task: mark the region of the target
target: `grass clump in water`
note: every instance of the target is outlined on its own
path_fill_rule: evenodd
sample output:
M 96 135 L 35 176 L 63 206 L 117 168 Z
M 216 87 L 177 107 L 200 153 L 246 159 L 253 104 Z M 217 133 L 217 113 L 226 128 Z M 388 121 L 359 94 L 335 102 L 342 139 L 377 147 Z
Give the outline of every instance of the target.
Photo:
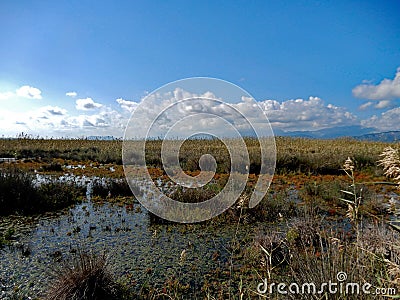
M 46 295 L 45 299 L 50 300 L 82 300 L 89 299 L 98 300 L 105 299 L 110 300 L 117 299 L 121 299 L 123 294 L 121 286 L 114 280 L 108 265 L 106 254 L 98 255 L 91 254 L 80 250 L 77 255 L 72 259 L 72 263 L 68 264 L 64 262 L 61 266 L 53 269 L 53 281 Z

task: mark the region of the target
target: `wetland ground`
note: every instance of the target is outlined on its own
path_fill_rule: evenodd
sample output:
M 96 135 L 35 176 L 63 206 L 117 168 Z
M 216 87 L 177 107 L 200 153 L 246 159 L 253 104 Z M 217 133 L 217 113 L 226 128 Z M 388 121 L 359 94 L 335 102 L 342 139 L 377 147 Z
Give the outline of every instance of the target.
M 260 204 L 249 210 L 247 201 L 257 179 L 260 162 L 256 141 L 247 140 L 251 164 L 246 189 L 235 205 L 216 218 L 197 224 L 178 224 L 164 221 L 151 214 L 135 200 L 124 178 L 121 154 L 121 141 L 53 140 L 22 139 L 0 139 L 0 157 L 10 158 L 0 161 L 0 299 L 47 299 L 58 275 L 82 253 L 106 258 L 109 271 L 119 290 L 118 297 L 125 299 L 297 299 L 386 299 L 383 295 L 357 294 L 298 294 L 262 293 L 257 288 L 262 282 L 302 283 L 313 282 L 317 285 L 335 279 L 339 272 L 346 272 L 348 282 L 370 283 L 373 288 L 387 288 L 387 294 L 400 291 L 400 251 L 399 232 L 388 222 L 398 220 L 399 195 L 396 185 L 373 184 L 388 181 L 378 161 L 385 148 L 394 144 L 362 142 L 347 139 L 333 140 L 316 140 L 285 138 L 277 138 L 277 162 L 276 173 L 268 193 Z M 218 166 L 211 184 L 204 189 L 172 189 L 160 160 L 160 141 L 151 141 L 148 147 L 147 161 L 150 174 L 156 183 L 178 201 L 202 201 L 222 189 L 229 174 L 229 165 L 223 147 L 216 141 L 189 141 L 184 143 L 180 159 L 183 170 L 192 177 L 198 175 L 198 157 L 208 151 L 215 156 Z M 339 198 L 352 202 L 352 196 L 342 191 L 352 191 L 352 181 L 342 169 L 347 157 L 351 157 L 354 164 L 354 179 L 357 183 L 355 193 L 360 200 L 356 221 L 351 213 L 349 204 Z

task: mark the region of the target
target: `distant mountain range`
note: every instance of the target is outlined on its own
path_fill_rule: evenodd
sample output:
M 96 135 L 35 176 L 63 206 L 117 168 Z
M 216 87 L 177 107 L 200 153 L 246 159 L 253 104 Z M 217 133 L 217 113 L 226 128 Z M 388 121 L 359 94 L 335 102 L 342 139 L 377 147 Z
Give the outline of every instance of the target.
M 362 135 L 354 138 L 361 140 L 375 141 L 388 142 L 400 142 L 400 131 L 390 131 L 388 132 L 374 133 Z
M 290 131 L 286 132 L 279 130 L 274 130 L 275 135 L 298 137 L 317 138 L 322 139 L 326 139 L 342 137 L 352 137 L 359 136 L 367 134 L 375 133 L 377 129 L 371 128 L 367 128 L 360 126 L 343 126 L 337 127 L 328 128 L 312 131 Z
M 318 139 L 331 139 L 343 137 L 350 137 L 359 140 L 375 141 L 388 142 L 396 142 L 400 141 L 400 131 L 396 131 L 380 132 L 374 128 L 367 128 L 360 126 L 343 126 L 341 127 L 336 127 L 323 129 L 312 131 L 285 131 L 277 129 L 274 129 L 275 136 L 285 136 L 298 137 Z M 89 140 L 114 140 L 121 139 L 111 136 L 90 136 L 86 138 Z
M 113 136 L 89 136 L 85 139 L 90 140 L 116 140 L 119 139 Z
M 380 132 L 374 128 L 368 128 L 360 126 L 343 126 L 341 127 L 336 127 L 323 129 L 312 131 L 290 131 L 274 130 L 275 136 L 285 136 L 300 137 L 320 139 L 330 139 L 344 137 L 349 137 L 354 138 L 360 140 L 377 141 L 386 142 L 393 142 L 400 141 L 400 131 L 396 131 Z

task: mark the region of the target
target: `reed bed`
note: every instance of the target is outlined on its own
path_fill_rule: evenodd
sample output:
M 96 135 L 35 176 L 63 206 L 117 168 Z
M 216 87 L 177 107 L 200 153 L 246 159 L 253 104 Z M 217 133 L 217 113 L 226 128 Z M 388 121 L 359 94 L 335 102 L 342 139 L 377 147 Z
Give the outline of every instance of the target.
M 351 157 L 355 163 L 358 170 L 374 172 L 381 169 L 376 165 L 384 149 L 394 144 L 380 142 L 360 141 L 349 138 L 326 140 L 320 140 L 304 138 L 276 137 L 276 170 L 278 174 L 295 173 L 328 174 L 339 174 L 344 157 Z M 105 141 L 99 140 L 71 139 L 40 139 L 20 138 L 18 139 L 0 139 L 0 157 L 7 157 L 21 159 L 50 160 L 56 158 L 77 161 L 95 161 L 101 163 L 107 163 L 122 164 L 122 140 Z M 214 139 L 212 140 L 188 140 L 184 142 L 180 150 L 180 164 L 185 171 L 192 171 L 199 170 L 198 162 L 201 155 L 208 153 L 214 156 L 217 162 L 217 173 L 230 173 L 230 163 L 229 154 L 226 148 L 220 140 Z M 162 169 L 161 152 L 162 140 L 152 140 L 146 142 L 146 161 L 148 166 Z M 259 173 L 261 161 L 258 139 L 246 138 L 245 142 L 249 153 L 251 164 L 249 168 L 250 173 Z

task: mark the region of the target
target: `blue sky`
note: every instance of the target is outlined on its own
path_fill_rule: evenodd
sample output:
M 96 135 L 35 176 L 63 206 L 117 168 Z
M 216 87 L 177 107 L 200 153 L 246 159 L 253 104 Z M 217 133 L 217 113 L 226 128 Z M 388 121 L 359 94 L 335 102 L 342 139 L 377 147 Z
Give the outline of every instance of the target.
M 336 126 L 359 125 L 385 130 L 400 130 L 400 70 L 400 1 L 141 1 L 17 1 L 5 0 L 0 2 L 0 35 L 2 39 L 0 50 L 0 125 L 4 135 L 14 135 L 21 131 L 45 136 L 122 135 L 124 126 L 134 108 L 147 93 L 169 82 L 187 77 L 206 76 L 227 80 L 244 88 L 265 108 L 273 127 L 283 130 L 312 130 Z M 290 117 L 301 111 L 305 113 L 298 121 Z

